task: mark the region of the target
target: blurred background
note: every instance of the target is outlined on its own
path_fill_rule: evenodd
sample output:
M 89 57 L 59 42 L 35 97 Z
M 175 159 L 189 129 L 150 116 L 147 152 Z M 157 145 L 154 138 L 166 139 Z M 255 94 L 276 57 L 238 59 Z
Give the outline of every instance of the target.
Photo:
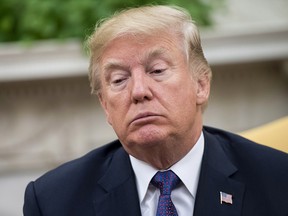
M 238 133 L 245 132 L 288 118 L 288 0 L 190 0 L 150 1 L 138 0 L 123 2 L 119 0 L 67 0 L 63 1 L 53 0 L 1 0 L 0 5 L 0 216 L 13 216 L 22 215 L 22 209 L 25 186 L 46 171 L 83 154 L 115 138 L 114 132 L 107 123 L 96 96 L 91 95 L 87 76 L 88 56 L 84 44 L 86 38 L 93 31 L 96 21 L 124 7 L 153 3 L 167 3 L 179 5 L 189 10 L 200 27 L 204 52 L 213 70 L 213 78 L 210 102 L 204 116 L 205 124 Z M 287 126 L 280 126 L 287 138 L 278 136 L 284 147 L 288 147 L 287 130 Z

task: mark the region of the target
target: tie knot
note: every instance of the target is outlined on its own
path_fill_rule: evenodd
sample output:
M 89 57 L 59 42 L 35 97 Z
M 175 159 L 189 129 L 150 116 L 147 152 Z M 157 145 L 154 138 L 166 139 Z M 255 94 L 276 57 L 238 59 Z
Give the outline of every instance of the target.
M 170 170 L 162 172 L 158 171 L 152 179 L 151 182 L 154 186 L 160 189 L 160 194 L 163 195 L 170 195 L 172 190 L 180 183 L 180 179 L 179 178 L 173 171 Z

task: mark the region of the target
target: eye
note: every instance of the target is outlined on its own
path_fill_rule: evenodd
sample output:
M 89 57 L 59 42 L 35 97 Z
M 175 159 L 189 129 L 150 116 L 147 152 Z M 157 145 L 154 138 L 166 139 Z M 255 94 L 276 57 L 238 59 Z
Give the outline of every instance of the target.
M 113 85 L 117 85 L 122 83 L 125 79 L 123 78 L 117 78 L 119 79 L 112 80 L 111 83 Z
M 126 80 L 128 79 L 125 77 L 123 77 L 119 78 L 121 77 L 113 79 L 112 79 L 110 83 L 111 87 L 114 88 L 124 85 Z
M 167 70 L 168 66 L 166 62 L 160 59 L 155 59 L 157 60 L 153 60 L 149 65 L 147 69 L 149 75 L 150 74 L 152 76 L 160 76 L 164 75 L 166 70 Z
M 150 74 L 160 74 L 164 72 L 166 70 L 164 69 L 156 69 L 152 71 L 151 70 Z
M 165 74 L 166 68 L 161 68 L 157 69 L 153 69 L 148 73 L 153 76 L 153 75 L 156 76 L 161 76 Z
M 129 76 L 127 73 L 123 72 L 114 72 L 113 74 L 112 72 L 109 80 L 109 83 L 110 87 L 114 90 L 119 90 L 123 88 L 121 87 L 124 87 L 127 80 Z

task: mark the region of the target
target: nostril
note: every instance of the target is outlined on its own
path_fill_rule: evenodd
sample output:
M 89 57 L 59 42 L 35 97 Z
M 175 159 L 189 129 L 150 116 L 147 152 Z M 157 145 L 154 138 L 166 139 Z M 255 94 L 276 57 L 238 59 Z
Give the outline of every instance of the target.
M 140 102 L 147 100 L 151 100 L 152 96 L 152 94 L 151 90 L 147 87 L 145 88 L 141 88 L 133 89 L 131 93 L 132 100 L 137 103 Z

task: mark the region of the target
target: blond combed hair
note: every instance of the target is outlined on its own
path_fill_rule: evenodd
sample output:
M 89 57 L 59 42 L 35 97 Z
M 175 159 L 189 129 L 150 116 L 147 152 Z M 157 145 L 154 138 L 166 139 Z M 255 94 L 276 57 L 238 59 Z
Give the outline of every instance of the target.
M 104 19 L 97 23 L 94 33 L 88 38 L 87 43 L 90 54 L 89 76 L 92 93 L 98 93 L 101 89 L 101 82 L 100 75 L 101 73 L 99 64 L 101 59 L 101 56 L 107 44 L 117 38 L 126 35 L 142 36 L 157 35 L 161 38 L 161 33 L 169 32 L 174 33 L 182 39 L 183 48 L 181 47 L 186 55 L 193 77 L 198 77 L 200 78 L 204 76 L 210 80 L 212 75 L 211 70 L 205 58 L 202 50 L 200 37 L 198 29 L 188 12 L 182 8 L 174 6 L 155 5 L 153 6 L 144 6 L 136 8 L 127 9 L 114 14 L 110 18 Z

